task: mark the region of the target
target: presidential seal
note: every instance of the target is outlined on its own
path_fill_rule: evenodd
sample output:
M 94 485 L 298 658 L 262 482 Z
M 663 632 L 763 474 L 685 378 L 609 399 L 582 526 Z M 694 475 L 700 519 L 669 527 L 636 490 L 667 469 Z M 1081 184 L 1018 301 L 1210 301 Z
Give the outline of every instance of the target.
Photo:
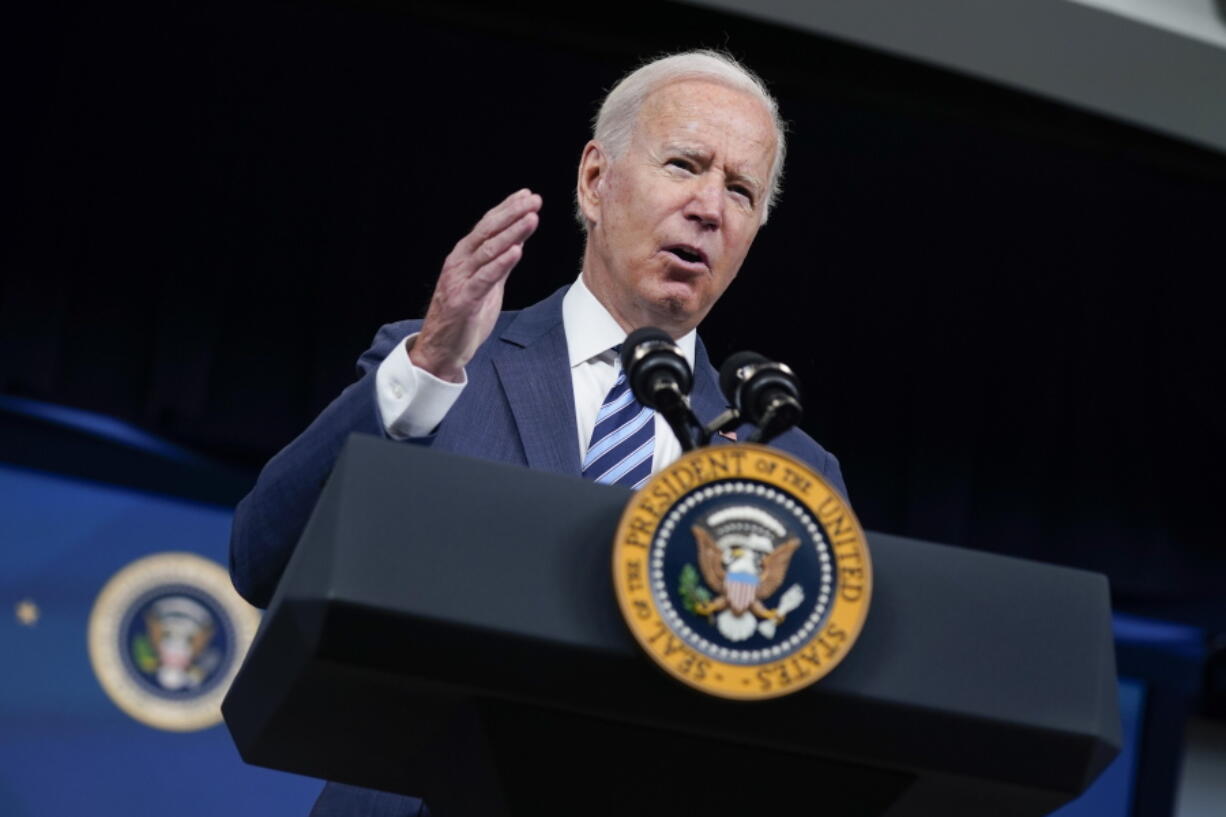
M 788 454 L 758 445 L 742 444 L 695 449 L 655 476 L 630 500 L 617 531 L 613 558 L 614 588 L 624 616 L 636 640 L 659 665 L 678 679 L 709 694 L 734 699 L 764 699 L 794 693 L 828 674 L 849 652 L 864 625 L 871 593 L 871 565 L 864 533 L 846 501 L 825 479 Z
M 120 709 L 143 724 L 170 731 L 195 731 L 221 722 L 220 704 L 259 625 L 259 613 L 235 593 L 224 567 L 193 553 L 169 552 L 144 557 L 124 567 L 106 583 L 93 606 L 88 627 L 88 645 L 92 667 L 104 691 Z

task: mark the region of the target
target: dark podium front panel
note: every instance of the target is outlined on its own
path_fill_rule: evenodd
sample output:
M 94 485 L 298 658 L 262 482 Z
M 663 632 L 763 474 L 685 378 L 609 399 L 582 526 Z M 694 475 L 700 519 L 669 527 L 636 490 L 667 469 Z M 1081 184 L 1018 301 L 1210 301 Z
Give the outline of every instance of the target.
M 621 617 L 611 588 L 611 539 L 629 491 L 354 435 L 343 452 L 284 576 L 251 651 L 223 706 L 227 722 L 244 760 L 261 765 L 426 798 L 434 815 L 678 815 L 730 810 L 757 814 L 798 806 L 823 815 L 1044 815 L 1083 791 L 1119 750 L 1120 737 L 1107 582 L 1098 574 L 871 533 L 875 586 L 867 624 L 854 650 L 828 677 L 794 695 L 752 703 L 709 698 L 670 679 L 639 651 Z

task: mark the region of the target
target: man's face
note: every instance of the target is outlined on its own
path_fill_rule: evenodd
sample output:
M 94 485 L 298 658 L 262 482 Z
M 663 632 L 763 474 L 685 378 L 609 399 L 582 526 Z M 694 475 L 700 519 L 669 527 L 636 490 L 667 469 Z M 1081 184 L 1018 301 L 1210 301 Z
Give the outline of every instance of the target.
M 758 230 L 771 165 L 777 146 L 772 118 L 760 101 L 749 95 L 706 80 L 684 80 L 654 90 L 641 107 L 629 147 L 612 162 L 597 143 L 588 143 L 580 168 L 580 203 L 590 225 L 585 261 L 585 282 L 625 329 L 654 324 L 679 337 L 699 323 L 735 277 Z

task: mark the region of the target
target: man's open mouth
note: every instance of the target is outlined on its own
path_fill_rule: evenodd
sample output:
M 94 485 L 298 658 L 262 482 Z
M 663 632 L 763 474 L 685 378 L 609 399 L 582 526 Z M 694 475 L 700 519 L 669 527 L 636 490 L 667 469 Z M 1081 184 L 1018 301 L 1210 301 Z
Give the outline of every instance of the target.
M 665 250 L 685 262 L 691 264 L 700 264 L 706 266 L 708 265 L 707 259 L 704 253 L 699 249 L 686 245 L 675 245 L 664 248 Z

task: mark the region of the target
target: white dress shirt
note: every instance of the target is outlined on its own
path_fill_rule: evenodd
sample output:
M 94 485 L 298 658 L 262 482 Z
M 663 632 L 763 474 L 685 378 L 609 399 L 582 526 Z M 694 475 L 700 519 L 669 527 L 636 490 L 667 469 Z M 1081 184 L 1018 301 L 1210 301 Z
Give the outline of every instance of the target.
M 563 298 L 562 310 L 575 405 L 580 461 L 586 454 L 597 414 L 620 369 L 620 364 L 611 348 L 625 341 L 626 333 L 585 285 L 581 274 Z M 376 373 L 376 397 L 384 427 L 393 439 L 404 439 L 428 434 L 441 422 L 468 382 L 452 383 L 439 379 L 412 364 L 407 351 L 416 336 L 408 336 L 380 365 Z M 676 460 L 681 454 L 680 444 L 658 411 L 655 416 L 655 448 L 653 458 L 653 474 Z M 692 331 L 676 341 L 691 368 L 694 364 L 696 333 Z

